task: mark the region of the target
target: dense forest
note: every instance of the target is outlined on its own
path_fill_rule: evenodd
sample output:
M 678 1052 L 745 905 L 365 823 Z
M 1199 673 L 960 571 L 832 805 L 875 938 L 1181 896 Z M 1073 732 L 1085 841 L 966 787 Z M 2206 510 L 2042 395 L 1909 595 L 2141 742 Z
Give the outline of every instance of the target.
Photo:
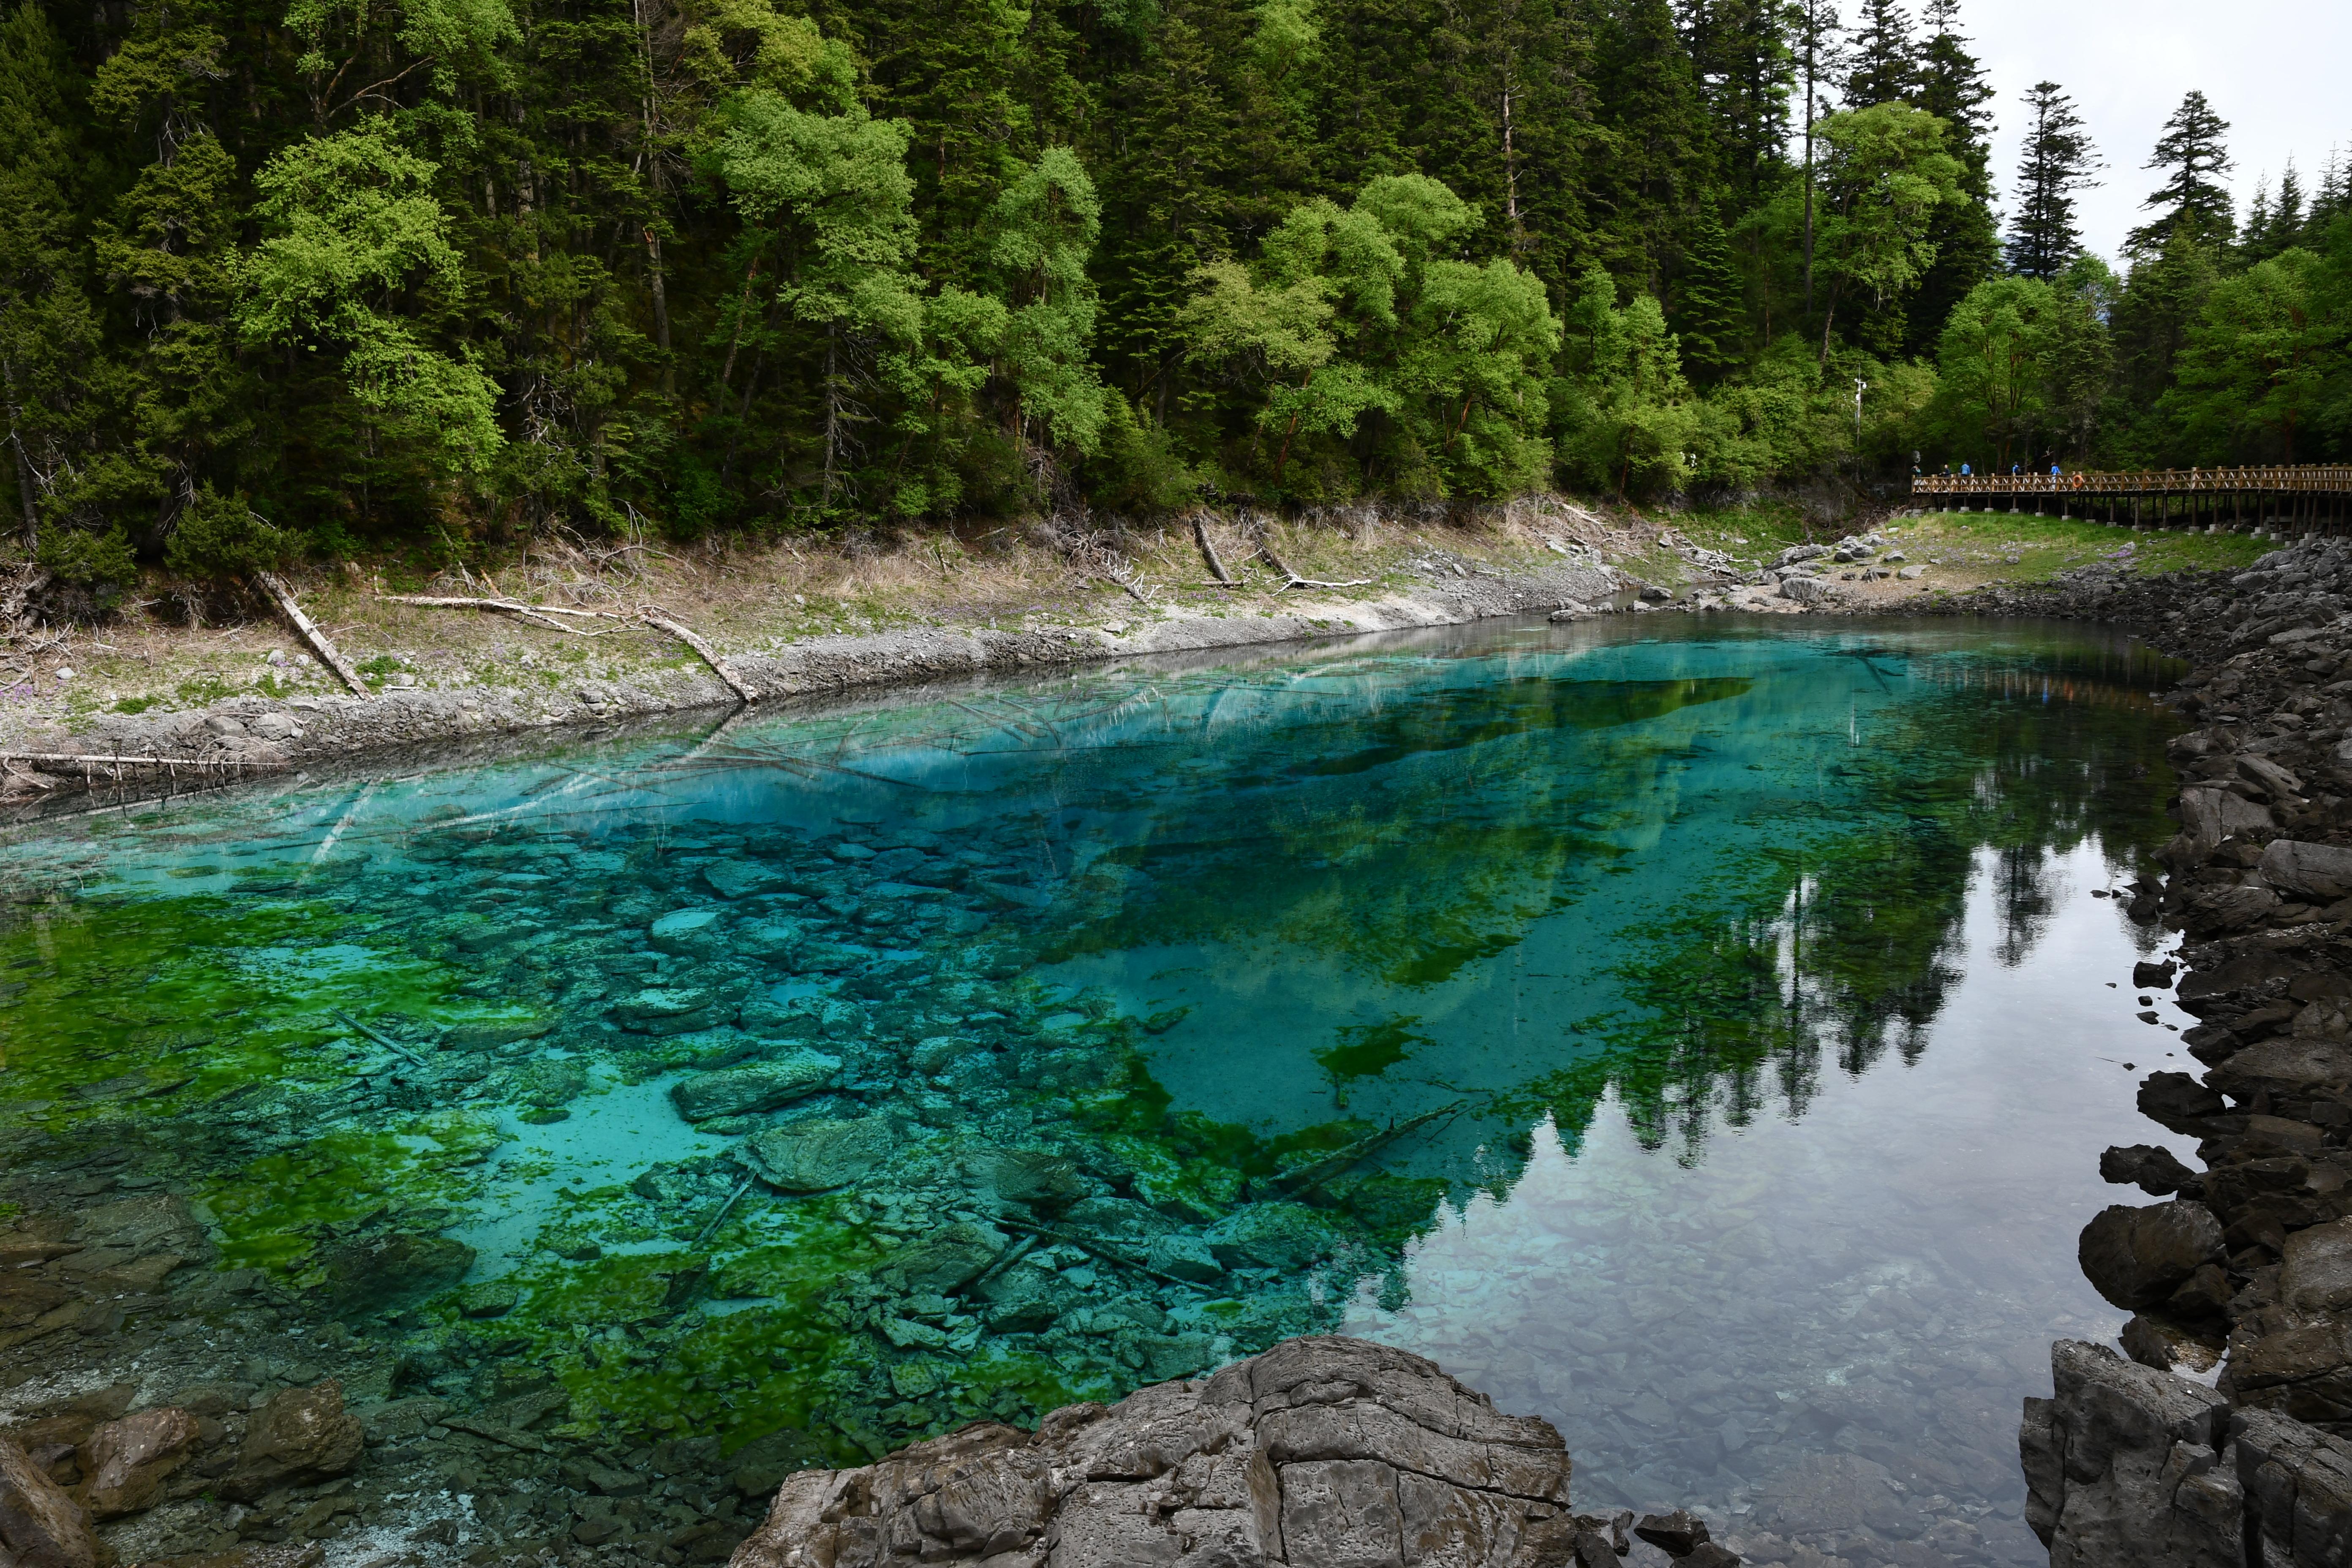
M 2192 92 L 2147 157 L 2109 166 L 2059 83 L 1997 106 L 1954 0 L 1866 0 L 1849 16 L 1831 0 L 19 0 L 0 16 L 0 374 L 23 548 L 67 582 L 123 581 L 143 562 L 210 574 L 399 542 L 510 538 L 549 526 L 691 537 L 1044 511 L 1140 516 L 1223 493 L 1298 509 L 1367 498 L 1475 500 L 1547 484 L 1635 496 L 1738 493 L 1780 478 L 1907 473 L 1911 463 L 2158 465 L 2337 457 L 2352 443 L 2352 178 L 2331 160 L 2307 191 L 2293 169 L 2239 216 L 2225 187 L 2228 125 Z M 2152 187 L 2120 275 L 2082 247 L 2074 198 L 2088 181 L 2130 177 Z M 1995 112 L 2025 128 L 2022 166 L 1989 166 Z

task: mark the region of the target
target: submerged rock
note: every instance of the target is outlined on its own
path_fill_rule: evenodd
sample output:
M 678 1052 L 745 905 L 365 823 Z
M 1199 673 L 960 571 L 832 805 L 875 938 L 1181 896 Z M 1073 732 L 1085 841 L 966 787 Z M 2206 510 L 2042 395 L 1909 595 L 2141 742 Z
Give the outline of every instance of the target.
M 843 1065 L 838 1058 L 802 1049 L 774 1060 L 742 1067 L 690 1075 L 671 1086 L 671 1098 L 681 1117 L 689 1121 L 702 1121 L 719 1117 L 769 1110 L 814 1094 L 830 1084 Z
M 846 1185 L 869 1174 L 887 1159 L 896 1140 L 889 1120 L 879 1116 L 851 1120 L 818 1119 L 794 1122 L 761 1132 L 747 1140 L 739 1155 L 770 1184 L 788 1193 L 814 1193 Z
M 1318 1336 L 1288 1342 L 1196 1384 L 1168 1383 L 1139 1391 L 1116 1405 L 1074 1405 L 1047 1415 L 1034 1435 L 997 1424 L 972 1426 L 853 1471 L 804 1470 L 785 1479 L 762 1526 L 733 1555 L 732 1568 L 867 1568 L 916 1559 L 1034 1564 L 1050 1560 L 1094 1565 L 1196 1563 L 1299 1568 L 1415 1562 L 1512 1568 L 1573 1563 L 1589 1536 L 1615 1562 L 1610 1524 L 1569 1511 L 1570 1458 L 1556 1430 L 1539 1418 L 1509 1416 L 1420 1356 L 1354 1340 Z
M 321 1249 L 314 1260 L 326 1275 L 322 1289 L 334 1310 L 346 1315 L 386 1310 L 455 1285 L 472 1267 L 474 1249 L 449 1237 L 395 1232 L 337 1244 Z
M 149 1409 L 110 1422 L 95 1431 L 85 1447 L 84 1462 L 89 1473 L 83 1489 L 84 1501 L 95 1518 L 105 1519 L 142 1510 L 155 1501 L 164 1480 L 194 1454 L 203 1431 L 198 1417 L 184 1408 L 165 1406 Z

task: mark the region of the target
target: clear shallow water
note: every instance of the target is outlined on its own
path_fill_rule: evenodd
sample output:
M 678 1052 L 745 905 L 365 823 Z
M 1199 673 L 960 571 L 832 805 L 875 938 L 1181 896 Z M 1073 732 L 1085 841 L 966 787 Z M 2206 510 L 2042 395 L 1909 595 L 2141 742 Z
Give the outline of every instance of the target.
M 401 1385 L 462 1395 L 520 1357 L 559 1373 L 583 1426 L 721 1432 L 770 1462 L 857 1456 L 982 1415 L 1012 1416 L 1202 1369 L 1293 1332 L 1343 1329 L 1415 1347 L 1568 1432 L 1587 1501 L 1681 1502 L 1867 1560 L 2028 1561 L 2012 1445 L 2017 1398 L 2042 1379 L 2048 1338 L 2117 1326 L 2072 1268 L 2073 1233 L 2101 1201 L 2096 1149 L 2145 1137 L 2123 1061 L 2176 1047 L 2102 981 L 2127 973 L 2136 938 L 2112 901 L 2093 899 L 2169 829 L 2152 664 L 2064 628 L 1749 626 L 1494 626 L 941 689 L 733 721 L 716 732 L 591 738 L 509 760 L 245 792 L 16 830 L 4 853 L 19 900 L 0 933 L 0 1129 L 19 1158 L 113 1142 L 161 1162 L 219 1231 L 226 1263 L 277 1268 L 401 1352 Z M 810 1059 L 835 1063 L 820 1093 L 689 1125 L 669 1092 L 697 1073 Z M 808 1167 L 782 1191 L 745 1164 L 782 1129 Z M 356 1259 L 404 1237 L 396 1278 Z

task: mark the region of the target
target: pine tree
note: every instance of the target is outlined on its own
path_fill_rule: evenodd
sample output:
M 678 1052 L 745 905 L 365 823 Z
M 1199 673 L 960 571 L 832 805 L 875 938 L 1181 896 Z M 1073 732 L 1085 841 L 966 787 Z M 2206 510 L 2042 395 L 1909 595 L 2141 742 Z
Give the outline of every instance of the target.
M 2233 166 L 2223 140 L 2230 127 L 2212 109 L 2203 92 L 2191 89 L 2168 121 L 2146 167 L 2167 172 L 2166 182 L 2141 205 L 2160 214 L 2156 220 L 2131 232 L 2126 247 L 2136 255 L 2152 255 L 2163 250 L 2175 232 L 2185 230 L 2193 239 L 2209 244 L 2228 243 L 2235 230 L 2231 198 L 2219 179 Z
M 1937 254 L 1907 304 L 1910 331 L 1906 346 L 1914 354 L 1932 352 L 1940 322 L 1977 285 L 1999 270 L 2000 250 L 1990 164 L 1993 92 L 1984 68 L 1959 30 L 1958 0 L 1927 0 L 1922 18 L 1926 31 L 1912 102 L 1945 121 L 1948 146 L 1961 166 L 1960 189 L 1965 200 L 1939 205 L 1929 221 L 1929 238 Z
M 2100 165 L 2097 154 L 2072 99 L 2053 81 L 2038 82 L 2027 94 L 2028 124 L 2016 186 L 2017 209 L 2007 247 L 2007 263 L 2013 272 L 2045 279 L 2055 279 L 2083 250 L 2074 192 L 2096 184 L 2089 176 Z
M 1706 187 L 1713 160 L 1703 99 L 1666 0 L 1615 0 L 1598 41 L 1593 75 L 1612 154 L 1596 169 L 1593 183 L 1604 263 L 1655 294 L 1670 267 L 1683 222 Z
M 2289 157 L 2273 197 L 2259 184 L 2240 247 L 2243 258 L 2248 263 L 2259 263 L 2306 242 L 2305 196 L 2298 170 Z
M 1836 65 L 1840 20 L 1834 0 L 1798 0 L 1792 47 L 1803 103 L 1801 166 L 1803 184 L 1802 258 L 1804 308 L 1809 318 L 1814 306 L 1818 189 L 1816 129 L 1819 120 L 1832 107 L 1825 79 Z
M 1701 384 L 1710 384 L 1738 366 L 1746 359 L 1747 325 L 1743 280 L 1736 266 L 1717 202 L 1703 204 L 1690 228 L 1673 288 L 1669 322 L 1680 341 L 1686 367 Z
M 1798 18 L 1788 0 L 1685 0 L 1680 22 L 1711 115 L 1726 184 L 1738 198 L 1752 204 L 1783 168 L 1791 120 L 1790 96 L 1799 72 L 1790 41 Z
M 1860 22 L 1851 29 L 1844 93 L 1848 107 L 1862 108 L 1882 103 L 1914 100 L 1920 84 L 1920 61 L 1911 17 L 1895 0 L 1862 0 Z

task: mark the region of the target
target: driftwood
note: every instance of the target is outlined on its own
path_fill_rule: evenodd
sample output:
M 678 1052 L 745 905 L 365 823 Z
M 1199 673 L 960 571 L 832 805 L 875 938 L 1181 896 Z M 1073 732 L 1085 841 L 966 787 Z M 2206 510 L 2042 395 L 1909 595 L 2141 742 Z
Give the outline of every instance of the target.
M 351 1027 L 358 1030 L 373 1041 L 406 1058 L 419 1067 L 426 1067 L 430 1065 L 425 1058 L 404 1043 L 388 1035 L 375 1029 L 344 1012 L 337 1010 L 331 1015 Z
M 632 616 L 614 612 L 528 604 L 512 599 L 473 596 L 384 595 L 384 602 L 428 607 L 460 608 L 508 613 L 576 635 L 593 635 L 546 618 L 554 616 L 626 621 L 633 620 L 664 632 L 680 641 L 699 656 L 746 704 L 758 702 L 760 696 L 706 640 L 680 623 L 648 607 Z
M 689 1251 L 698 1251 L 703 1245 L 717 1230 L 735 1205 L 758 1177 L 758 1173 L 753 1172 L 746 1174 L 709 1222 L 700 1231 L 690 1245 Z
M 1238 586 L 1219 556 L 1207 533 L 1203 519 L 1197 512 L 1192 519 L 1192 531 L 1199 549 L 1220 585 L 1229 588 Z
M 740 679 L 718 652 L 705 640 L 680 623 L 647 610 L 640 613 L 640 619 L 648 625 L 667 632 L 684 643 L 706 661 L 728 686 L 731 688 L 746 704 L 759 701 L 759 692 Z
M 427 607 L 467 608 L 514 614 L 520 617 L 573 635 L 592 636 L 602 635 L 567 625 L 551 617 L 557 616 L 625 620 L 629 617 L 607 612 L 538 605 L 504 598 L 413 595 L 383 595 L 383 602 Z
M 275 574 L 262 570 L 255 577 L 269 594 L 284 615 L 319 656 L 352 692 L 364 699 L 371 694 L 357 674 L 325 635 L 301 609 L 289 589 Z
M 1271 1197 L 1293 1200 L 1303 1199 L 1381 1148 L 1431 1122 L 1460 1113 L 1465 1107 L 1456 1101 L 1377 1131 L 1347 1145 L 1320 1160 L 1268 1181 L 1252 1184 L 1254 1200 Z
M 1102 1260 L 1136 1272 L 1165 1284 L 1191 1289 L 1197 1288 L 1197 1282 L 1185 1280 L 1160 1270 L 1118 1250 L 1076 1235 L 1045 1227 L 1029 1226 L 1000 1216 L 991 1221 L 999 1228 L 1034 1236 L 1055 1243 L 1074 1246 Z

